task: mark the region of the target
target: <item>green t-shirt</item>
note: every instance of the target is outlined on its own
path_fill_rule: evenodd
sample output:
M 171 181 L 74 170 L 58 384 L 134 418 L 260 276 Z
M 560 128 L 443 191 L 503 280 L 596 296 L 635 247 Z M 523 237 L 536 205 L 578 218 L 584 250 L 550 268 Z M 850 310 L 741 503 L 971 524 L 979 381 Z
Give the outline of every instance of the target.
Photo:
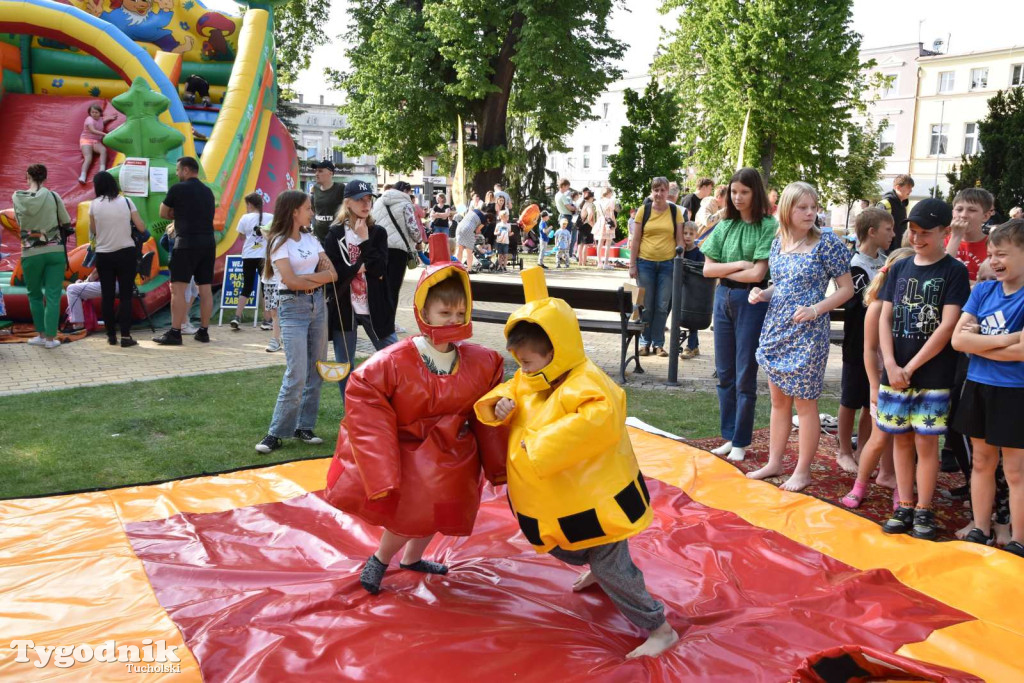
M 768 260 L 772 244 L 778 229 L 778 221 L 772 216 L 765 216 L 759 224 L 746 223 L 741 220 L 725 219 L 719 222 L 711 234 L 701 245 L 701 251 L 708 258 L 720 263 L 727 263 L 739 261 L 749 261 Z

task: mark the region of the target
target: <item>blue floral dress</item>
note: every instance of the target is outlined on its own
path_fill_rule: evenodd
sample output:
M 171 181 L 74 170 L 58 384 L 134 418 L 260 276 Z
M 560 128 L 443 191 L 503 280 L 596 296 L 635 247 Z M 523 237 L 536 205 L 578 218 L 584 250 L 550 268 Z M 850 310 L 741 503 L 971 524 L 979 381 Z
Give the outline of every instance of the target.
M 830 232 L 822 234 L 818 242 L 810 252 L 786 254 L 781 252 L 780 239 L 775 238 L 770 252 L 769 265 L 775 288 L 762 329 L 756 359 L 771 381 L 787 395 L 802 399 L 818 399 L 823 389 L 825 368 L 829 350 L 829 315 L 822 315 L 810 322 L 796 323 L 792 319 L 797 307 L 815 304 L 823 299 L 830 280 L 850 271 L 850 253 L 837 236 Z

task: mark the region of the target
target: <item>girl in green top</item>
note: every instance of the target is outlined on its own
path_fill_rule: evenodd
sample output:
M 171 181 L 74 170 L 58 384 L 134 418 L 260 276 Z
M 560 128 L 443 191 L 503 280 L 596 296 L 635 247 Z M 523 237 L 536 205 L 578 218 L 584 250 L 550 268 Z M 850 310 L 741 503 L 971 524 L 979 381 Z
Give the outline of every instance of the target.
M 743 167 L 732 176 L 726 198 L 725 216 L 700 247 L 705 256 L 704 276 L 721 279 L 716 292 L 714 315 L 714 342 L 720 412 L 720 428 L 724 444 L 711 452 L 734 461 L 742 461 L 751 442 L 756 402 L 758 365 L 755 356 L 768 303 L 748 303 L 749 290 L 755 286 L 765 287 L 768 275 L 768 259 L 778 226 L 777 220 L 770 215 L 770 203 L 759 171 Z
M 39 163 L 27 168 L 28 189 L 16 191 L 13 196 L 13 205 L 20 228 L 22 252 L 21 259 L 30 308 L 37 335 L 28 344 L 53 348 L 61 344 L 56 338 L 66 263 L 65 249 L 60 238 L 59 225 L 70 223 L 70 217 L 59 195 L 43 186 L 47 176 L 47 168 Z

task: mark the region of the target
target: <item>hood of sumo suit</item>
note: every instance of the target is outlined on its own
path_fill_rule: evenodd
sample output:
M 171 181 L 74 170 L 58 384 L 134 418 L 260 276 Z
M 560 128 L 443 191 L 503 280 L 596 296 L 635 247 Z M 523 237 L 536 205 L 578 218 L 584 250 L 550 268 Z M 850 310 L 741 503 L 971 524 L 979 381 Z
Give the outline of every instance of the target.
M 505 338 L 517 323 L 524 321 L 532 322 L 542 327 L 553 345 L 553 359 L 547 366 L 532 374 L 522 373 L 522 381 L 535 391 L 545 390 L 562 375 L 585 362 L 586 358 L 578 322 L 574 311 L 564 300 L 548 296 L 544 271 L 539 267 L 531 267 L 521 272 L 526 303 L 510 316 L 504 329 Z
M 463 264 L 451 258 L 447 235 L 438 233 L 431 236 L 429 242 L 430 263 L 421 276 L 414 295 L 414 314 L 421 333 L 437 345 L 466 340 L 472 336 L 471 316 L 472 312 L 472 293 L 468 274 Z M 458 277 L 461 281 L 466 293 L 466 312 L 465 323 L 442 326 L 434 326 L 426 323 L 421 314 L 425 306 L 427 294 L 430 288 L 451 277 Z

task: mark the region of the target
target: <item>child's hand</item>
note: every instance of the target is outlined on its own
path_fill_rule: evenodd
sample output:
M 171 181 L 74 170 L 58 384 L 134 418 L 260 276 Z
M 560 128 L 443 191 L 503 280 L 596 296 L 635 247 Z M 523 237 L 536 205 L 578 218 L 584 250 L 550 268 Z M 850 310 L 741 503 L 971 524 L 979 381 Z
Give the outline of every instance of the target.
M 966 220 L 961 218 L 954 218 L 950 224 L 952 235 L 962 236 L 965 234 L 968 224 Z
M 909 385 L 909 376 L 902 367 L 893 365 L 892 367 L 886 366 L 887 374 L 889 381 L 889 385 L 896 390 L 905 390 Z
M 768 300 L 765 296 L 764 298 L 765 291 L 761 288 L 755 287 L 749 291 L 748 298 L 748 302 L 751 304 L 756 304 Z
M 501 398 L 495 405 L 495 415 L 500 420 L 504 420 L 513 413 L 516 407 L 515 403 L 512 399 L 506 398 Z
M 964 325 L 961 329 L 961 331 L 966 333 L 973 334 L 980 334 L 980 324 L 974 323 L 969 323 Z

